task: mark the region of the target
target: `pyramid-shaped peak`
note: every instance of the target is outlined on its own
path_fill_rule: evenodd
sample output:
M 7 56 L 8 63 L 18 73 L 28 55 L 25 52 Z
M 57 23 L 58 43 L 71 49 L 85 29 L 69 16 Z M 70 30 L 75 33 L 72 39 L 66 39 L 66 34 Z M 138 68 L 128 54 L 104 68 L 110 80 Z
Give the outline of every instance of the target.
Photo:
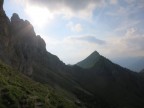
M 94 51 L 94 52 L 90 54 L 87 58 L 95 58 L 101 55 L 96 51 Z
M 90 55 L 101 55 L 96 51 L 95 51 Z
M 96 51 L 94 51 L 94 52 L 90 54 L 87 58 L 81 61 L 76 64 L 77 65 L 83 68 L 92 68 L 90 67 L 94 66 L 95 63 L 98 62 L 98 61 L 101 57 L 99 53 Z

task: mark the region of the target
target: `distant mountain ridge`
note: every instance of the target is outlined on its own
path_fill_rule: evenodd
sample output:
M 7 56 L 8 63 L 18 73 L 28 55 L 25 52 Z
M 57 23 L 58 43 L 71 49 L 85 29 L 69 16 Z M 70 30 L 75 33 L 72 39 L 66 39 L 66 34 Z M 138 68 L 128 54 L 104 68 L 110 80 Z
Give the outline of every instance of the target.
M 144 69 L 140 71 L 140 72 L 144 72 Z
M 127 68 L 133 71 L 138 72 L 139 72 L 143 69 L 144 65 L 144 57 L 143 56 L 139 57 L 134 57 L 124 58 L 112 60 L 115 62 L 121 65 L 122 66 Z
M 72 75 L 75 80 L 86 89 L 93 93 L 93 94 L 98 95 L 103 98 L 106 99 L 107 102 L 111 104 L 115 103 L 116 104 L 112 107 L 120 108 L 123 106 L 130 107 L 139 107 L 141 108 L 143 106 L 143 102 L 138 105 L 136 104 L 141 101 L 141 98 L 139 98 L 140 94 L 142 96 L 144 96 L 144 90 L 143 92 L 144 87 L 143 85 L 144 79 L 140 77 L 138 73 L 133 72 L 129 70 L 111 62 L 111 61 L 106 58 L 102 56 L 98 57 L 99 59 L 94 63 L 92 67 L 88 68 L 85 71 L 85 66 L 82 70 L 80 67 L 82 67 L 77 65 L 74 67 L 74 71 L 72 71 Z M 87 58 L 93 58 L 93 53 L 81 62 L 82 65 L 84 60 L 84 65 L 86 60 L 88 63 L 90 59 Z M 125 98 L 125 95 L 127 95 L 127 98 Z M 94 56 L 97 57 L 97 54 Z M 125 102 L 127 101 L 127 104 Z M 128 102 L 127 99 L 129 100 Z
M 144 77 L 144 69 L 140 71 L 139 74 Z

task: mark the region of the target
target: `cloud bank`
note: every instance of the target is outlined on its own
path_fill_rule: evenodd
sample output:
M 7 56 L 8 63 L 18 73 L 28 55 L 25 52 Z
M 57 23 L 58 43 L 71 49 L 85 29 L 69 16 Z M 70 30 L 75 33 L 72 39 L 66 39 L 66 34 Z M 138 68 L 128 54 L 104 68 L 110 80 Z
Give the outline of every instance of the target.
M 92 17 L 94 9 L 98 7 L 100 7 L 105 6 L 106 2 L 106 0 L 16 0 L 14 1 L 21 2 L 26 5 L 28 6 L 29 5 L 33 5 L 47 8 L 48 10 L 54 14 L 58 15 L 62 15 L 66 18 L 78 17 L 81 18 L 87 18 L 87 19 Z M 116 0 L 112 0 L 108 2 L 114 1 L 116 1 Z M 115 2 L 111 2 L 113 3 Z

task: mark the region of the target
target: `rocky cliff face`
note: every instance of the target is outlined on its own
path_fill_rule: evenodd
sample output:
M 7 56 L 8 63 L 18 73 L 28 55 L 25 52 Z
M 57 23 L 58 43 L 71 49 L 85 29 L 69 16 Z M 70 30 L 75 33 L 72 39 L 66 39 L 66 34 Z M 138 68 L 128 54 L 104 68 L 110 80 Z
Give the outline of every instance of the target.
M 5 62 L 15 67 L 15 68 L 29 76 L 32 75 L 33 71 L 33 62 L 37 55 L 46 53 L 46 45 L 44 41 L 40 36 L 36 36 L 33 27 L 30 23 L 29 21 L 25 20 L 25 21 L 19 18 L 18 14 L 14 13 L 12 17 L 11 18 L 11 22 L 7 17 L 3 9 L 2 5 L 1 3 L 0 17 L 0 58 Z M 4 2 L 0 2 L 2 3 Z
M 10 59 L 11 57 L 11 62 L 12 66 L 14 63 L 15 68 L 16 68 L 20 71 L 26 74 L 27 75 L 31 76 L 33 72 L 33 64 L 35 57 L 35 55 L 39 55 L 37 54 L 46 52 L 46 47 L 45 43 L 41 37 L 36 35 L 34 31 L 33 27 L 26 19 L 25 21 L 19 18 L 18 14 L 14 13 L 12 17 L 11 18 L 11 34 L 12 32 L 11 44 L 10 48 L 12 53 Z
M 0 3 L 0 57 L 2 61 L 8 62 L 7 53 L 7 48 L 9 44 L 11 36 L 10 33 L 10 22 L 7 16 L 6 15 L 4 10 L 3 9 L 3 2 L 5 1 L 1 0 Z
M 1 39 L 7 40 L 5 39 L 9 37 L 9 28 L 10 22 L 7 16 L 6 15 L 4 10 L 3 9 L 3 0 L 1 0 L 0 5 L 0 30 L 1 40 L 3 40 Z M 5 46 L 7 43 L 6 41 Z M 2 42 L 3 41 L 1 41 L 1 42 Z
M 39 35 L 37 37 L 32 26 L 29 21 L 21 19 L 20 18 L 18 15 L 19 14 L 14 13 L 11 18 L 11 20 L 9 20 L 5 13 L 3 9 L 3 0 L 1 0 L 0 3 L 0 56 L 1 60 L 11 65 L 15 68 L 21 72 L 25 73 L 27 75 L 32 76 L 34 68 L 34 66 L 38 65 L 37 62 L 38 61 L 39 61 L 38 63 L 42 63 L 46 62 L 48 64 L 52 64 L 47 62 L 49 62 L 49 60 L 44 59 L 48 57 L 45 56 L 54 56 L 52 55 L 46 51 L 46 45 L 44 41 Z M 58 60 L 60 59 L 55 58 Z M 51 62 L 53 62 L 52 60 Z
M 44 40 L 38 35 L 37 37 L 36 35 L 32 25 L 31 25 L 29 21 L 25 20 L 19 18 L 18 14 L 14 13 L 12 17 L 11 18 L 10 24 L 11 28 L 11 32 L 12 36 L 11 35 L 11 40 L 9 48 L 11 53 L 10 54 L 10 61 L 11 65 L 16 68 L 20 71 L 29 76 L 33 76 L 31 77 L 38 76 L 35 74 L 41 74 L 41 75 L 45 73 L 45 74 L 49 71 L 46 72 L 46 70 L 50 70 L 52 71 L 54 70 L 56 72 L 61 71 L 61 70 L 65 65 L 55 56 L 46 51 L 46 45 Z M 42 77 L 46 77 L 46 75 L 42 75 L 44 76 Z M 40 70 L 39 71 L 39 72 L 36 71 Z M 47 69 L 44 69 L 45 68 Z

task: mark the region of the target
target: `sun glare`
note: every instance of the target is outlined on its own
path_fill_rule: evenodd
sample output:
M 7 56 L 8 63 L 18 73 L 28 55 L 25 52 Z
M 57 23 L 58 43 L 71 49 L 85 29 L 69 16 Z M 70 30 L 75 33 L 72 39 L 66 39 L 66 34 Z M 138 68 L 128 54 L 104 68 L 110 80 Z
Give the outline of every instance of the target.
M 52 20 L 53 16 L 49 11 L 47 8 L 43 8 L 34 6 L 28 6 L 26 10 L 26 12 L 30 18 L 31 21 L 34 26 L 42 27 L 46 25 L 47 25 L 51 18 Z

